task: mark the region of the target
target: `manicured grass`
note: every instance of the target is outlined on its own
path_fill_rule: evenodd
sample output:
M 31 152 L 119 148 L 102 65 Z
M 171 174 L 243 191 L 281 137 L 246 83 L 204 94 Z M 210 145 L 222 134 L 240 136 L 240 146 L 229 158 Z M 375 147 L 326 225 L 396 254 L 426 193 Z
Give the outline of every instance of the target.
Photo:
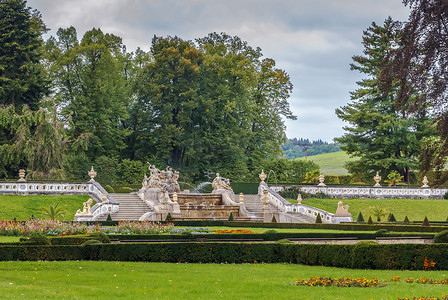
M 316 155 L 306 158 L 315 162 L 320 166 L 321 173 L 328 175 L 347 175 L 348 173 L 344 167 L 347 162 L 356 160 L 359 158 L 351 158 L 345 151 L 339 151 L 341 152 L 336 152 Z
M 358 277 L 390 279 L 394 276 L 415 278 L 428 277 L 439 280 L 446 278 L 447 271 L 402 271 L 358 270 L 285 264 L 177 264 L 155 263 L 113 262 L 70 261 L 68 262 L 0 262 L 0 293 L 3 299 L 23 298 L 28 299 L 67 299 L 113 299 L 117 298 L 136 299 L 307 299 L 393 299 L 416 296 L 439 297 L 447 293 L 447 287 L 442 285 L 409 284 L 404 282 L 388 282 L 386 287 L 378 288 L 317 287 L 295 286 L 295 281 L 298 277 L 305 279 L 315 276 L 340 277 Z
M 21 237 L 17 236 L 0 236 L 0 243 L 12 243 L 19 242 L 19 241 Z
M 366 222 L 370 215 L 375 222 L 376 220 L 369 209 L 372 206 L 380 206 L 393 213 L 397 221 L 403 221 L 406 215 L 407 215 L 410 221 L 422 221 L 426 215 L 430 221 L 445 221 L 448 216 L 448 200 L 424 199 L 320 199 L 311 198 L 302 200 L 302 203 L 308 205 L 322 209 L 333 213 L 336 211 L 338 202 L 343 201 L 344 205 L 349 205 L 349 211 L 355 220 L 361 210 Z M 387 222 L 387 215 L 381 219 Z
M 67 220 L 72 221 L 75 213 L 78 209 L 82 209 L 82 203 L 88 200 L 89 196 L 85 195 L 54 195 L 50 196 L 46 195 L 31 195 L 27 196 L 13 195 L 0 195 L 0 220 L 12 220 L 15 218 L 18 220 L 29 220 L 31 215 L 34 215 L 37 219 L 42 217 L 36 213 L 39 207 L 47 207 L 51 204 L 58 203 L 63 207 L 66 212 L 64 216 L 63 220 Z

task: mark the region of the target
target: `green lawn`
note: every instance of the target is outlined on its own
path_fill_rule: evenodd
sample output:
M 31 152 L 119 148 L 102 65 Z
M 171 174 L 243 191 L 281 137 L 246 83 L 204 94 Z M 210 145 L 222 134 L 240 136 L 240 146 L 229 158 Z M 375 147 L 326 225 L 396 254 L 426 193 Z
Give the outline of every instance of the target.
M 18 298 L 33 299 L 114 299 L 118 298 L 131 299 L 302 299 L 394 299 L 413 296 L 440 297 L 448 292 L 446 286 L 399 282 L 388 282 L 386 287 L 378 288 L 316 287 L 294 286 L 295 281 L 298 277 L 305 279 L 315 276 L 342 277 L 347 276 L 386 279 L 390 279 L 394 276 L 415 278 L 428 277 L 439 280 L 446 278 L 447 271 L 405 271 L 359 270 L 284 264 L 178 264 L 156 263 L 110 262 L 71 261 L 67 262 L 0 262 L 0 293 L 3 299 L 14 299 Z
M 308 205 L 322 209 L 333 213 L 336 212 L 338 202 L 342 200 L 345 205 L 349 205 L 349 211 L 356 220 L 360 210 L 367 222 L 369 215 L 373 215 L 372 214 L 368 207 L 375 206 L 380 206 L 393 213 L 397 220 L 402 222 L 407 214 L 410 221 L 422 221 L 426 215 L 430 221 L 445 221 L 448 216 L 448 200 L 424 199 L 320 199 L 311 198 L 302 200 L 302 203 Z M 382 219 L 387 221 L 387 216 Z
M 347 162 L 357 160 L 357 158 L 352 158 L 343 151 L 339 151 L 341 152 L 336 152 L 316 155 L 308 157 L 308 160 L 311 160 L 317 163 L 320 167 L 321 172 L 326 175 L 347 175 L 348 173 L 344 167 Z
M 45 195 L 31 195 L 27 196 L 13 195 L 0 195 L 0 220 L 12 220 L 15 218 L 18 220 L 29 220 L 30 216 L 33 215 L 37 218 L 40 217 L 36 212 L 40 206 L 46 207 L 54 203 L 58 203 L 63 207 L 66 212 L 63 219 L 66 220 L 72 221 L 75 213 L 78 209 L 82 209 L 82 203 L 88 200 L 89 196 L 85 195 L 76 196 L 74 195 L 55 195 L 51 196 Z

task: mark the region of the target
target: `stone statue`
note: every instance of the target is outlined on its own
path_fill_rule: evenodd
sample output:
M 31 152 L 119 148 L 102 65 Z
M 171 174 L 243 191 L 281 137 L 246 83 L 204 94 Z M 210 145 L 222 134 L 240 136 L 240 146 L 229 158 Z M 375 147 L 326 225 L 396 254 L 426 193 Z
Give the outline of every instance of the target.
M 83 204 L 83 209 L 82 211 L 78 209 L 76 213 L 76 215 L 92 215 L 91 210 L 91 205 L 93 204 L 93 200 L 94 199 L 90 198 L 85 202 Z
M 341 201 L 338 202 L 338 207 L 336 211 L 335 216 L 345 216 L 352 215 L 348 212 L 349 206 L 347 205 L 343 205 L 343 202 Z
M 233 191 L 231 187 L 230 186 L 230 180 L 226 178 L 220 177 L 220 173 L 216 173 L 216 176 L 212 183 L 212 186 L 214 191 L 219 190 L 226 190 Z
M 148 170 L 149 168 L 150 174 L 149 179 L 146 174 L 142 182 L 142 190 L 145 190 L 149 188 L 156 188 L 160 189 L 164 188 L 170 193 L 176 192 L 180 192 L 180 187 L 177 181 L 179 177 L 180 173 L 178 171 L 174 171 L 169 167 L 162 171 L 158 169 L 153 165 L 149 165 Z

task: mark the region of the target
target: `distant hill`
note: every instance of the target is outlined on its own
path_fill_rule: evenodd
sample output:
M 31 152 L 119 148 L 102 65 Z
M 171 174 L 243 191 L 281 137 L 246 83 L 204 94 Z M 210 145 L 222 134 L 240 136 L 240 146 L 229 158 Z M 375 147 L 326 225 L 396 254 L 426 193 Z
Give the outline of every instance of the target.
M 347 162 L 357 160 L 357 158 L 352 158 L 347 154 L 343 151 L 336 152 L 323 154 L 321 154 L 312 156 L 308 156 L 307 160 L 311 160 L 317 163 L 320 167 L 322 173 L 326 175 L 347 175 L 348 173 L 344 167 Z
M 299 158 L 303 157 L 316 155 L 321 154 L 342 151 L 337 143 L 330 143 L 320 140 L 311 141 L 307 139 L 299 139 L 295 138 L 293 139 L 288 139 L 281 147 L 284 152 L 283 157 L 288 159 Z

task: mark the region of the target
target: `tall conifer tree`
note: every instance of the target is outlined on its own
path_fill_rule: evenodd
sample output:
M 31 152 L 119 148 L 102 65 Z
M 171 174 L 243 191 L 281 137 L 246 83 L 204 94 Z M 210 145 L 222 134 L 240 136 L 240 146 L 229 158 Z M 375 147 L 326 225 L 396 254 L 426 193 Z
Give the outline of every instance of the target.
M 351 94 L 352 102 L 347 105 L 336 110 L 337 116 L 351 125 L 344 127 L 346 132 L 342 137 L 334 139 L 342 144 L 341 148 L 353 156 L 360 157 L 360 160 L 348 164 L 352 173 L 372 173 L 383 169 L 385 175 L 391 171 L 398 171 L 409 182 L 410 169 L 417 169 L 419 165 L 418 157 L 421 151 L 421 139 L 432 134 L 432 128 L 424 111 L 419 114 L 404 113 L 394 106 L 397 95 L 396 87 L 386 91 L 381 88 L 378 78 L 383 68 L 391 62 L 386 59 L 391 51 L 398 47 L 401 34 L 401 26 L 388 17 L 382 26 L 373 23 L 363 34 L 364 55 L 353 56 L 354 61 L 350 68 L 368 76 L 357 83 L 359 88 Z

